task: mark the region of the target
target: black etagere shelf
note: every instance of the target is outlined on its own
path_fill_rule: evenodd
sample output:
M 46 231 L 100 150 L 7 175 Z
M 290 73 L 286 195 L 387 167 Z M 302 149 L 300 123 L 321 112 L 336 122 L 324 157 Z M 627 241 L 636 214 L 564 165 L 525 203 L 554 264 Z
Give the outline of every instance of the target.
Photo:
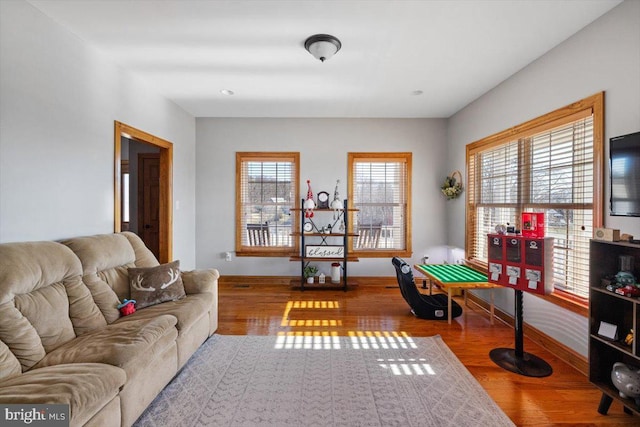
M 300 279 L 294 279 L 291 285 L 303 290 L 307 288 L 322 289 L 342 289 L 346 291 L 350 284 L 348 278 L 348 263 L 359 261 L 357 257 L 349 253 L 349 237 L 358 237 L 358 234 L 349 232 L 349 212 L 356 212 L 358 209 L 341 209 L 315 208 L 313 217 L 309 218 L 305 217 L 305 209 L 296 209 L 301 214 L 300 231 L 291 234 L 300 239 L 300 254 L 290 257 L 290 261 L 300 262 Z M 339 263 L 341 272 L 340 277 L 340 283 L 332 283 L 330 274 L 326 274 L 325 284 L 318 283 L 318 278 L 316 277 L 313 284 L 307 283 L 304 274 L 305 267 L 313 263 Z M 311 257 L 306 255 L 307 244 L 317 246 L 342 246 L 342 256 L 336 257 Z M 343 202 L 343 206 L 347 206 L 347 198 Z M 301 205 L 305 205 L 303 199 Z M 307 230 L 304 229 L 307 222 Z M 320 224 L 327 224 L 326 226 Z

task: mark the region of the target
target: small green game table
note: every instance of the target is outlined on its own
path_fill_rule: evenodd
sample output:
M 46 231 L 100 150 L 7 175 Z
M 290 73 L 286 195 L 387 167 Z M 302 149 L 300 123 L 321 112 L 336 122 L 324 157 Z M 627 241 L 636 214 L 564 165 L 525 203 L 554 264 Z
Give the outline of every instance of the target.
M 477 271 L 466 265 L 456 264 L 417 264 L 413 266 L 417 271 L 427 277 L 431 283 L 430 290 L 430 295 L 434 284 L 448 293 L 448 323 L 451 324 L 452 319 L 451 315 L 452 311 L 451 303 L 452 299 L 452 293 L 457 289 L 465 290 L 468 289 L 490 289 L 490 320 L 492 325 L 494 322 L 494 303 L 493 288 L 502 288 L 502 286 L 488 282 L 487 275 Z M 465 307 L 467 304 L 467 294 L 465 291 L 464 296 Z

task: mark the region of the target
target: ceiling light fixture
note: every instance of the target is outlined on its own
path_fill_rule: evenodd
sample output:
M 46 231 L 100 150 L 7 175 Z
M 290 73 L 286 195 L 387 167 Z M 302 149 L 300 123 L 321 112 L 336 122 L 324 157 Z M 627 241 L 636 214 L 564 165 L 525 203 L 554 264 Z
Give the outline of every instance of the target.
M 306 50 L 314 56 L 314 57 L 322 62 L 332 57 L 335 53 L 341 49 L 341 42 L 336 37 L 325 34 L 318 34 L 311 36 L 306 40 L 304 45 Z
M 229 95 L 234 95 L 234 92 L 231 90 L 227 89 L 224 89 L 220 90 L 220 92 L 221 94 L 231 96 Z

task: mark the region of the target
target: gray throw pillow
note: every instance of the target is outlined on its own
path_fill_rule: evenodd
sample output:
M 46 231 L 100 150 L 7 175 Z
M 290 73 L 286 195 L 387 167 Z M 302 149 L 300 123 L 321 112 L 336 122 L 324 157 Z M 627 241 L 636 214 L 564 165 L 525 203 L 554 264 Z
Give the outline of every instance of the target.
M 169 301 L 177 300 L 186 296 L 179 266 L 179 259 L 170 263 L 148 268 L 129 268 L 130 298 L 136 301 L 136 308 L 138 309 L 164 302 Z

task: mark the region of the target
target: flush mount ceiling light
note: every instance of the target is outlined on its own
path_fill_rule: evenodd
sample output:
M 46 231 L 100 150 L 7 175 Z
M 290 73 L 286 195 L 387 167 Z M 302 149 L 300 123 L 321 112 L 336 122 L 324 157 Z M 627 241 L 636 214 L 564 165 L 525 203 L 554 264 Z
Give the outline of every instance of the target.
M 335 53 L 341 49 L 341 42 L 336 37 L 325 34 L 317 34 L 309 37 L 305 42 L 305 49 L 311 53 L 314 57 L 322 62 L 332 57 Z
M 227 89 L 224 89 L 220 90 L 220 92 L 221 94 L 229 96 L 234 95 L 234 91 Z

